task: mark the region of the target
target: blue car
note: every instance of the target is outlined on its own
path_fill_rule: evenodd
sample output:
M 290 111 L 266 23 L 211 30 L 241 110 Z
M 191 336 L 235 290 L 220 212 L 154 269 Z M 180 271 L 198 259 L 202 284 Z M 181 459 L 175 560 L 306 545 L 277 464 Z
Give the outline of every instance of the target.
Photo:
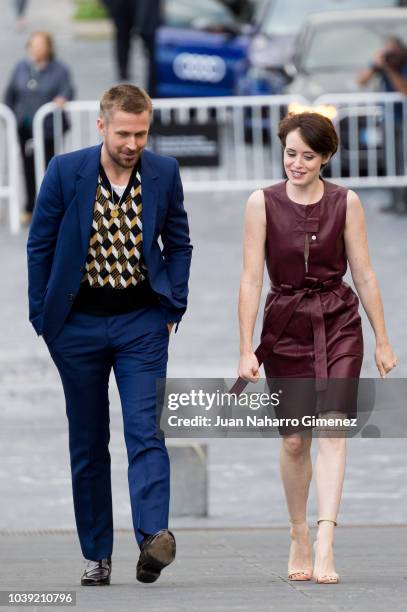
M 158 28 L 156 42 L 157 84 L 157 97 L 182 97 L 227 96 L 236 94 L 236 84 L 247 69 L 247 55 L 250 39 L 251 27 L 239 20 L 225 4 L 217 0 L 166 0 L 165 7 L 164 25 Z

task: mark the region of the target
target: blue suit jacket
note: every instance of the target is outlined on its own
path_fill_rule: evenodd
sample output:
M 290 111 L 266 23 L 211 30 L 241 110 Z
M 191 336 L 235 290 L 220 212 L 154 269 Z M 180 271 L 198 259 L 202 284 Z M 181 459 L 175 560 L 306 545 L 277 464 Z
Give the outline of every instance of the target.
M 29 317 L 37 333 L 49 342 L 59 333 L 69 312 L 83 276 L 90 238 L 100 161 L 101 145 L 92 147 L 54 157 L 50 162 L 39 192 L 30 229 L 27 246 L 28 274 Z M 168 322 L 179 322 L 187 307 L 188 284 L 192 247 L 190 243 L 187 215 L 183 205 L 183 191 L 177 161 L 173 158 L 161 156 L 144 149 L 141 156 L 143 252 L 151 286 L 158 295 Z M 162 251 L 157 241 L 160 235 L 163 247 Z

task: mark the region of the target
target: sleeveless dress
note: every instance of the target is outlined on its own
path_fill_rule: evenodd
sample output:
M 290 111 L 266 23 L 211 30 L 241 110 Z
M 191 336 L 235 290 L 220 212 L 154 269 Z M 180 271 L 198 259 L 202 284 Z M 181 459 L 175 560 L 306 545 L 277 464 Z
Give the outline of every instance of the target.
M 342 280 L 347 268 L 344 234 L 346 214 L 347 189 L 323 179 L 324 191 L 321 200 L 310 205 L 298 204 L 287 197 L 286 180 L 264 189 L 267 226 L 266 235 L 266 263 L 271 285 L 265 304 L 261 342 L 256 353 L 263 363 L 270 390 L 281 389 L 282 380 L 289 378 L 296 380 L 284 385 L 280 405 L 274 409 L 278 418 L 299 418 L 333 410 L 356 416 L 358 384 L 363 357 L 363 340 L 358 297 L 349 285 Z M 300 425 L 294 429 L 290 426 L 279 428 L 280 434 L 294 433 L 309 428 Z

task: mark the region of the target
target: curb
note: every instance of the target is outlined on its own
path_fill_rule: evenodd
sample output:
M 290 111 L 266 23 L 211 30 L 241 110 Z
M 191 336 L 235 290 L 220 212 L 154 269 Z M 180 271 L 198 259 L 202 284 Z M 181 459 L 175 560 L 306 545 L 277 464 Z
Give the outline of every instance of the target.
M 79 40 L 98 41 L 109 40 L 113 38 L 114 30 L 112 22 L 108 19 L 100 19 L 96 20 L 72 21 L 72 30 L 74 38 Z

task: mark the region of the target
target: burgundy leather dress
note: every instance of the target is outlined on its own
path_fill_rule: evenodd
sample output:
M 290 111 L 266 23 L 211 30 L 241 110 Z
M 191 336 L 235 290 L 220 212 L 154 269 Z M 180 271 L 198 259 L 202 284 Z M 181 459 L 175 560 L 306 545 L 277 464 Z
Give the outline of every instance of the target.
M 271 285 L 265 304 L 261 342 L 255 352 L 259 362 L 263 363 L 270 390 L 283 389 L 280 404 L 275 410 L 277 418 L 313 416 L 321 412 L 333 410 L 356 416 L 358 383 L 363 357 L 363 341 L 361 321 L 358 311 L 359 300 L 352 288 L 342 280 L 348 268 L 344 240 L 347 189 L 324 179 L 324 193 L 320 201 L 309 205 L 298 204 L 287 197 L 286 180 L 264 189 L 267 225 L 266 262 Z M 241 393 L 246 383 L 239 378 L 231 392 Z M 281 435 L 307 429 L 301 426 L 297 428 L 279 428 Z M 291 378 L 290 382 L 282 386 L 284 378 Z
M 299 389 L 292 388 L 292 398 L 282 398 L 280 410 L 276 410 L 277 416 L 300 416 L 334 410 L 354 416 L 357 409 L 357 384 L 363 360 L 363 341 L 361 321 L 358 311 L 359 300 L 352 288 L 342 280 L 347 268 L 344 234 L 346 214 L 347 189 L 324 179 L 324 193 L 320 201 L 310 205 L 298 204 L 287 197 L 285 180 L 264 190 L 267 225 L 266 260 L 271 286 L 265 305 L 261 343 L 265 350 L 263 360 L 267 379 L 278 377 L 315 378 L 315 385 L 300 384 Z

